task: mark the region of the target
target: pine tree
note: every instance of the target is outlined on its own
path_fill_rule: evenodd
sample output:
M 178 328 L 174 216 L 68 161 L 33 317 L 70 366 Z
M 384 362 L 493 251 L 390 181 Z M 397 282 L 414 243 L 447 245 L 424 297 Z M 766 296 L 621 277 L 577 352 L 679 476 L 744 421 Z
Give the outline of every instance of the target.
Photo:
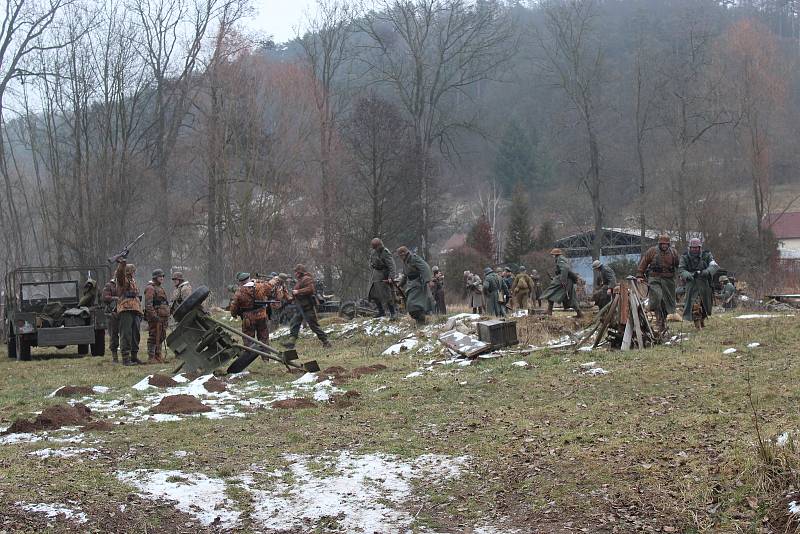
M 485 260 L 490 262 L 494 256 L 494 241 L 492 228 L 485 215 L 481 215 L 472 227 L 467 235 L 466 242 L 467 246 L 477 251 Z
M 547 250 L 554 246 L 555 238 L 555 233 L 552 221 L 546 220 L 540 227 L 536 240 L 536 244 L 535 248 L 538 250 Z
M 512 120 L 508 125 L 502 137 L 494 165 L 494 173 L 498 183 L 502 186 L 505 195 L 510 195 L 517 184 L 530 187 L 536 182 L 537 172 L 536 151 L 535 142 L 531 137 L 517 122 Z
M 508 229 L 508 235 L 505 246 L 504 257 L 507 263 L 519 264 L 522 257 L 533 249 L 533 242 L 529 220 L 527 198 L 521 185 L 519 184 L 515 187 L 510 210 L 510 215 Z

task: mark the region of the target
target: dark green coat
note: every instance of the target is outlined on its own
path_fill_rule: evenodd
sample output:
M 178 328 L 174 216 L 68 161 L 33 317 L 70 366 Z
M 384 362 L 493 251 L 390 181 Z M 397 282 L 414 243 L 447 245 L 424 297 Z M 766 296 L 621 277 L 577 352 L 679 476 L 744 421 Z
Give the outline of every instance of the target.
M 577 279 L 577 275 L 571 271 L 570 261 L 562 255 L 556 257 L 556 261 L 555 275 L 548 286 L 542 294 L 542 298 L 555 303 L 562 303 L 565 309 L 570 308 L 577 309 L 578 304 L 574 284 Z
M 406 309 L 408 313 L 419 312 L 419 311 L 426 312 L 430 309 L 431 296 L 430 298 L 428 283 L 432 280 L 432 272 L 428 264 L 422 258 L 415 254 L 409 254 L 403 264 L 404 274 L 404 287 L 406 295 Z
M 379 250 L 371 250 L 369 262 L 371 269 L 371 282 L 368 297 L 371 300 L 375 300 L 383 304 L 390 304 L 394 303 L 394 296 L 391 287 L 383 281 L 396 278 L 396 268 L 394 259 L 390 251 L 384 247 Z
M 504 315 L 503 305 L 499 300 L 503 286 L 503 282 L 499 275 L 495 272 L 491 272 L 485 276 L 483 283 L 483 290 L 486 301 L 487 312 L 499 317 Z
M 681 255 L 678 271 L 681 277 L 685 282 L 685 300 L 683 318 L 688 321 L 692 321 L 692 305 L 695 299 L 699 298 L 703 305 L 705 317 L 711 315 L 713 304 L 713 291 L 710 283 L 719 268 L 710 251 L 703 251 L 695 256 L 688 252 Z

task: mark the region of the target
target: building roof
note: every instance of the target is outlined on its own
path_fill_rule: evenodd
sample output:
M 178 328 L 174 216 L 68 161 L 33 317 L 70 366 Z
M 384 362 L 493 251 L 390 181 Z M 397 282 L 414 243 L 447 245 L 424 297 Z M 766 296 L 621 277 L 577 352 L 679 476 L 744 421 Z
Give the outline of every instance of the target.
M 647 236 L 642 240 L 639 232 L 626 229 L 604 228 L 603 233 L 601 252 L 602 256 L 613 256 L 639 253 L 643 245 L 649 246 L 654 245 L 656 238 Z M 594 238 L 594 231 L 590 231 L 567 236 L 557 240 L 553 245 L 564 250 L 566 256 L 573 258 L 587 256 L 591 256 L 591 249 Z
M 765 217 L 765 225 L 770 228 L 777 239 L 787 239 L 800 238 L 800 212 L 787 212 L 785 213 L 776 213 L 770 214 Z

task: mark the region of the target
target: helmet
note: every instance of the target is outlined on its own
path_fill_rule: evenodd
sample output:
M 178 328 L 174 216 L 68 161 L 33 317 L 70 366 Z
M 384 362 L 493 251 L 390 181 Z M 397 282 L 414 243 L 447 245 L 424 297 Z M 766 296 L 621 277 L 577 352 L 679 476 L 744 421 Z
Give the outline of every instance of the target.
M 400 256 L 404 257 L 408 255 L 409 253 L 409 249 L 405 246 L 400 246 L 396 251 L 397 255 Z
M 247 280 L 251 277 L 250 273 L 246 272 L 240 272 L 238 273 L 237 274 L 237 279 L 238 281 L 243 282 Z
M 274 272 L 270 272 L 269 277 L 270 279 L 275 277 L 278 276 L 278 273 L 273 271 Z
M 289 276 L 285 273 L 279 273 L 278 276 L 278 278 L 284 282 L 286 282 L 289 278 Z
M 182 272 L 178 271 L 177 271 L 173 273 L 171 279 L 174 280 L 179 280 L 183 281 L 184 280 L 184 276 Z
M 559 248 L 554 248 L 550 251 L 550 255 L 556 256 L 561 255 L 563 255 L 563 253 L 561 249 Z
M 437 272 L 439 271 L 439 267 L 437 266 L 433 266 L 432 269 L 433 272 Z
M 692 238 L 691 240 L 690 238 L 689 246 L 690 248 L 695 247 L 702 247 L 702 243 L 700 239 L 698 238 Z
M 518 270 L 520 271 L 518 272 L 526 272 L 527 270 L 525 266 L 523 265 L 521 265 Z
M 135 264 L 129 263 L 127 264 L 126 265 L 125 270 L 126 274 L 132 274 L 136 271 L 136 267 Z
M 727 276 L 723 275 L 719 277 L 719 281 L 722 282 L 726 282 L 730 279 Z
M 95 280 L 94 280 L 91 278 L 87 278 L 86 283 L 85 281 L 85 286 L 93 286 L 93 288 L 96 284 Z
M 658 237 L 658 243 L 661 244 L 670 244 L 671 240 L 669 236 L 665 234 L 663 234 Z
M 152 271 L 152 278 L 155 279 L 156 277 L 163 276 L 165 275 L 164 271 L 161 269 L 156 269 Z
M 592 263 L 592 268 L 595 269 L 599 269 L 601 265 L 601 264 L 600 260 L 594 260 Z
M 493 269 L 490 267 L 486 267 L 484 270 L 484 274 L 487 275 L 493 272 Z

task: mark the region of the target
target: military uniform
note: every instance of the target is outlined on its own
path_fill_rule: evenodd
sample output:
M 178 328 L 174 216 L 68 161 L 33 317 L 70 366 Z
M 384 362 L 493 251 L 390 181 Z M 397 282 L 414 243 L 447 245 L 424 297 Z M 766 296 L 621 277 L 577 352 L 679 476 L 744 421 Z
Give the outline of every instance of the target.
M 292 319 L 290 326 L 290 341 L 284 345 L 289 348 L 293 348 L 299 333 L 300 329 L 304 321 L 307 325 L 317 336 L 324 347 L 330 346 L 327 335 L 322 329 L 319 324 L 316 312 L 315 283 L 314 279 L 311 274 L 305 271 L 305 267 L 300 264 L 295 267 L 295 273 L 299 276 L 292 292 L 297 310 L 297 312 Z
M 438 269 L 434 271 L 433 278 L 433 296 L 435 304 L 435 313 L 442 315 L 446 315 L 447 312 L 445 298 L 445 278 L 443 273 Z
M 116 293 L 117 301 L 116 310 L 119 320 L 120 349 L 122 354 L 123 365 L 135 365 L 141 363 L 137 357 L 140 339 L 140 325 L 142 314 L 139 291 L 134 276 L 135 270 L 127 269 L 127 263 L 125 259 L 119 262 L 115 276 L 117 282 Z
M 109 347 L 112 354 L 112 363 L 118 362 L 119 336 L 119 318 L 116 311 L 117 298 L 116 291 L 116 282 L 113 278 L 105 284 L 102 293 L 102 299 L 108 319 Z
M 172 300 L 170 308 L 171 312 L 178 308 L 184 300 L 190 296 L 193 290 L 191 284 L 187 281 L 183 279 L 183 273 L 177 272 L 172 274 L 172 280 L 175 282 L 180 282 L 174 288 L 172 292 Z
M 166 338 L 166 334 L 170 313 L 170 308 L 165 288 L 156 279 L 165 275 L 162 271 L 158 270 L 153 272 L 153 279 L 145 286 L 144 296 L 145 318 L 148 324 L 148 338 L 147 343 L 148 361 L 153 362 L 164 362 L 164 357 L 162 347 L 163 343 Z
M 663 329 L 666 316 L 675 312 L 676 304 L 676 296 L 675 277 L 679 264 L 679 256 L 676 250 L 670 246 L 669 236 L 660 236 L 658 245 L 650 248 L 641 259 L 638 268 L 638 276 L 643 277 L 647 276 L 649 288 L 649 309 L 656 314 L 659 325 Z M 662 250 L 662 245 L 666 245 L 666 250 Z
M 529 309 L 528 302 L 529 297 L 534 289 L 534 282 L 522 266 L 519 273 L 514 278 L 511 289 L 514 301 L 514 305 L 517 310 L 522 309 Z
M 270 299 L 270 294 L 278 283 L 273 280 L 269 281 L 251 280 L 248 273 L 239 273 L 239 282 L 244 282 L 237 290 L 230 303 L 230 312 L 232 317 L 240 317 L 242 322 L 241 328 L 243 333 L 258 340 L 265 344 L 269 344 L 269 327 L 266 307 L 262 305 L 257 305 L 255 301 L 265 301 Z M 246 345 L 253 344 L 248 341 Z
M 394 259 L 390 251 L 381 245 L 378 249 L 371 249 L 369 261 L 371 268 L 371 283 L 368 296 L 369 300 L 374 301 L 378 309 L 378 317 L 385 316 L 385 309 L 393 319 L 396 315 L 394 300 L 394 292 L 392 287 L 385 281 L 392 280 L 396 277 L 396 268 Z
M 532 300 L 536 299 L 538 307 L 541 307 L 542 303 L 541 299 L 542 295 L 542 289 L 541 280 L 540 276 L 534 268 L 531 275 L 531 279 L 533 282 L 533 288 L 531 296 Z
M 91 279 L 88 279 L 84 287 L 83 293 L 79 302 L 79 307 L 93 307 L 97 300 L 97 289 L 95 281 Z
M 422 258 L 417 255 L 412 253 L 405 247 L 400 247 L 397 252 L 403 260 L 403 281 L 402 283 L 405 288 L 406 298 L 406 309 L 410 316 L 415 319 L 418 325 L 423 325 L 425 322 L 425 315 L 429 308 L 430 299 L 429 290 L 429 283 L 432 278 L 432 272 L 429 265 Z
M 496 272 L 492 271 L 492 269 L 487 267 L 484 272 L 485 276 L 483 283 L 483 293 L 486 300 L 487 312 L 499 317 L 505 316 L 502 296 L 503 286 L 504 282 Z
M 688 321 L 697 320 L 693 315 L 692 310 L 695 300 L 699 301 L 702 307 L 700 320 L 710 316 L 712 311 L 713 303 L 713 291 L 711 285 L 711 280 L 719 268 L 710 251 L 698 251 L 697 255 L 690 251 L 683 254 L 680 259 L 679 268 L 680 276 L 685 282 L 685 298 L 683 318 Z M 696 240 L 692 238 L 690 245 Z
M 612 268 L 604 264 L 598 263 L 596 267 L 593 263 L 594 284 L 593 299 L 596 305 L 601 309 L 611 302 L 613 296 L 608 292 L 613 289 L 617 284 L 615 271 Z
M 737 304 L 736 299 L 736 289 L 733 283 L 726 277 L 720 277 L 720 281 L 724 283 L 721 294 L 722 304 L 725 309 L 735 309 Z
M 552 313 L 553 308 L 555 303 L 561 302 L 565 310 L 571 308 L 575 309 L 578 317 L 583 316 L 579 308 L 575 288 L 575 284 L 578 279 L 577 274 L 572 271 L 569 260 L 563 255 L 559 249 L 553 249 L 551 253 L 555 258 L 555 275 L 542 295 L 542 297 L 548 301 L 548 313 Z
M 475 274 L 470 274 L 467 281 L 467 286 L 469 293 L 470 305 L 474 314 L 482 314 L 485 308 L 482 281 L 479 275 Z

